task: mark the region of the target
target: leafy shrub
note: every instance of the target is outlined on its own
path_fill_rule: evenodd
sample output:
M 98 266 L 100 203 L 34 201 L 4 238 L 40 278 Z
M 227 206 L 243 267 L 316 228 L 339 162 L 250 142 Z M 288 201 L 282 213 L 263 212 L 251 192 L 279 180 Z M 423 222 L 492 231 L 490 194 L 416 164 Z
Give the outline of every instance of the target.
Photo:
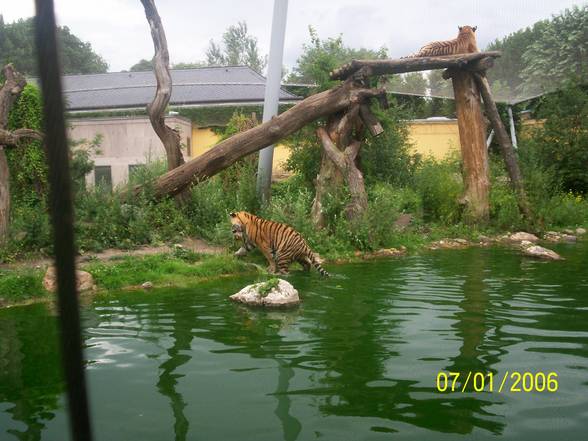
M 414 182 L 415 188 L 422 201 L 423 213 L 423 217 L 425 221 L 439 221 L 449 225 L 460 221 L 463 209 L 459 203 L 459 199 L 463 193 L 463 184 L 459 167 L 459 161 L 454 156 L 443 161 L 437 161 L 431 158 L 422 161 L 415 173 Z
M 545 120 L 543 126 L 535 130 L 530 139 L 523 143 L 523 149 L 532 150 L 526 154 L 535 155 L 536 165 L 553 174 L 554 179 L 553 186 L 561 186 L 564 191 L 571 191 L 575 193 L 588 193 L 588 139 L 588 86 L 582 86 L 570 82 L 567 86 L 556 92 L 549 94 L 542 98 L 536 111 L 537 118 Z

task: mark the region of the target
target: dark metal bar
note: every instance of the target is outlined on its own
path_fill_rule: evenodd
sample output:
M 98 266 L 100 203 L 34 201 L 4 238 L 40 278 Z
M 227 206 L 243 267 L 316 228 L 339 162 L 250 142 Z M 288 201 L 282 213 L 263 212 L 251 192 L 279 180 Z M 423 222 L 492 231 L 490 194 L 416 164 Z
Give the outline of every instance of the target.
M 68 148 L 67 143 L 61 82 L 61 73 L 57 48 L 55 18 L 53 0 L 35 0 L 36 8 L 35 34 L 40 80 L 43 102 L 45 139 L 48 165 L 48 178 L 50 186 L 50 211 L 53 225 L 55 262 L 58 285 L 59 320 L 61 336 L 61 350 L 65 376 L 72 437 L 74 441 L 88 441 L 92 440 L 83 358 L 78 299 L 76 289 L 75 258 L 73 223 L 73 210 Z

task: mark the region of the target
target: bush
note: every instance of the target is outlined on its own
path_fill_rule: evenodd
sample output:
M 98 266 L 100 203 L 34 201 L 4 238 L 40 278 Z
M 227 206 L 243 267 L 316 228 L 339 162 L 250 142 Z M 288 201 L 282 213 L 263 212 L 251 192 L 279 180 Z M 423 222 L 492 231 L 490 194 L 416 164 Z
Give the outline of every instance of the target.
M 422 161 L 415 173 L 414 184 L 417 193 L 420 197 L 422 201 L 423 217 L 425 221 L 441 222 L 447 224 L 453 224 L 459 222 L 461 219 L 463 208 L 458 202 L 463 193 L 463 183 L 460 170 L 460 161 L 455 157 L 451 157 L 443 161 L 437 161 L 431 158 Z
M 553 174 L 554 179 L 553 186 L 560 186 L 565 191 L 571 191 L 575 193 L 588 193 L 588 132 L 588 86 L 582 86 L 570 82 L 566 87 L 558 91 L 547 95 L 541 99 L 536 111 L 536 118 L 545 119 L 543 127 L 535 130 L 530 139 L 523 143 L 523 149 L 531 150 L 539 167 Z

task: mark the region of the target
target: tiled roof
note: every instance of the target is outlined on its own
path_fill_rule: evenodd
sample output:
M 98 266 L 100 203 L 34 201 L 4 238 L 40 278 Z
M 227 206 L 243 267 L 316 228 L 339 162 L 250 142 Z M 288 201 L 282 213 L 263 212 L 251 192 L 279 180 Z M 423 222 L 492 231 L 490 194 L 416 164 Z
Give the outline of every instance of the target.
M 172 93 L 170 105 L 195 105 L 237 103 L 262 103 L 264 98 L 265 78 L 247 66 L 230 66 L 228 67 L 210 67 L 191 69 L 171 70 L 172 82 Z M 153 99 L 156 88 L 156 81 L 153 71 L 143 72 L 123 72 L 81 75 L 68 75 L 63 77 L 63 85 L 68 111 L 145 107 Z M 280 101 L 294 101 L 302 98 L 281 89 Z

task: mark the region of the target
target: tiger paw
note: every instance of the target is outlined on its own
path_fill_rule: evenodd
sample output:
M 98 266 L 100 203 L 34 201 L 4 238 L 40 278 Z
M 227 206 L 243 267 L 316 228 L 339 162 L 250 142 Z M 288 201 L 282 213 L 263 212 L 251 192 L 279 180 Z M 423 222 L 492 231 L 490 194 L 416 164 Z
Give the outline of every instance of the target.
M 233 254 L 237 257 L 242 257 L 246 255 L 247 253 L 247 251 L 245 247 L 242 247 Z

